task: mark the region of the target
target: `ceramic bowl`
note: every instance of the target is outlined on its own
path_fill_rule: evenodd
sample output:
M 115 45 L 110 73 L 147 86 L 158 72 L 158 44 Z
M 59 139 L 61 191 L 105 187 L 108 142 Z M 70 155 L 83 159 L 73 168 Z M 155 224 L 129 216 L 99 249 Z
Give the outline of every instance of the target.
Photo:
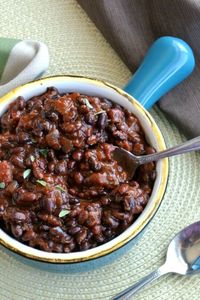
M 163 137 L 156 123 L 149 113 L 132 97 L 128 94 L 115 86 L 99 80 L 75 76 L 56 76 L 39 80 L 26 84 L 15 89 L 0 99 L 0 117 L 7 109 L 9 104 L 19 96 L 23 96 L 27 100 L 34 96 L 40 95 L 45 92 L 47 87 L 53 86 L 57 88 L 60 93 L 71 92 L 78 92 L 87 95 L 105 97 L 122 106 L 135 114 L 139 120 L 144 130 L 147 141 L 158 151 L 165 150 L 165 145 Z M 92 249 L 80 252 L 66 253 L 68 254 L 58 253 L 50 253 L 32 248 L 19 242 L 0 229 L 0 243 L 11 250 L 26 257 L 45 262 L 56 263 L 70 263 L 81 262 L 99 258 L 112 253 L 113 251 L 117 250 L 138 236 L 154 216 L 161 202 L 166 188 L 168 173 L 168 159 L 163 159 L 156 163 L 156 177 L 152 193 L 147 205 L 144 210 L 134 223 L 131 226 L 118 236 L 112 240 L 102 245 Z

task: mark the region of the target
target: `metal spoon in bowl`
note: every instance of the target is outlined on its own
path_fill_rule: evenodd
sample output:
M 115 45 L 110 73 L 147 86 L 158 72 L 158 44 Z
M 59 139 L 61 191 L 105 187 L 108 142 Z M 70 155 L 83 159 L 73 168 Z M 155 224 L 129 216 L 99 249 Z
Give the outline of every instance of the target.
M 138 166 L 144 164 L 154 161 L 158 161 L 160 159 L 184 153 L 193 151 L 200 150 L 200 136 L 185 142 L 179 145 L 163 151 L 147 155 L 141 156 L 137 156 L 121 148 L 115 148 L 115 149 L 112 154 L 113 158 L 119 163 L 127 174 L 127 178 L 130 179 L 133 177 Z
M 153 272 L 142 279 L 137 283 L 128 288 L 114 297 L 113 300 L 127 300 L 147 284 L 153 281 L 163 275 L 169 273 L 174 273 L 182 275 L 192 275 L 197 273 L 200 269 L 200 221 L 190 225 L 178 233 L 169 244 L 165 263 L 156 271 Z

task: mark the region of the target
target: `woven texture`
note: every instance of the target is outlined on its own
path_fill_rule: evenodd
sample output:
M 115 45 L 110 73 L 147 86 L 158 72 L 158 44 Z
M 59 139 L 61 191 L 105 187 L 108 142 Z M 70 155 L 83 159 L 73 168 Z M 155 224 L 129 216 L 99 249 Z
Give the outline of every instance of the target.
M 92 299 L 108 299 L 116 293 L 133 283 L 157 267 L 163 262 L 167 246 L 172 236 L 185 226 L 200 219 L 200 191 L 199 187 L 200 177 L 199 161 L 200 156 L 196 153 L 170 158 L 170 170 L 168 186 L 164 199 L 156 215 L 143 236 L 129 252 L 108 265 L 88 272 L 75 274 L 50 272 L 32 267 L 7 254 L 4 250 L 0 248 L 0 300 L 21 299 L 46 300 L 67 299 L 71 300 Z M 63 74 L 69 73 L 87 75 L 106 80 L 119 86 L 123 86 L 130 76 L 129 71 L 120 60 L 116 54 L 74 0 L 1 0 L 0 11 L 0 26 L 1 36 L 23 39 L 29 38 L 43 41 L 49 48 L 51 61 L 48 74 Z M 134 299 L 169 299 L 181 299 L 185 300 L 189 299 L 198 300 L 200 292 L 199 277 L 185 277 L 169 275 L 157 281 L 137 295 Z M 155 109 L 151 112 L 163 133 L 168 147 L 181 142 L 184 138 L 174 125 L 170 124 L 159 110 Z

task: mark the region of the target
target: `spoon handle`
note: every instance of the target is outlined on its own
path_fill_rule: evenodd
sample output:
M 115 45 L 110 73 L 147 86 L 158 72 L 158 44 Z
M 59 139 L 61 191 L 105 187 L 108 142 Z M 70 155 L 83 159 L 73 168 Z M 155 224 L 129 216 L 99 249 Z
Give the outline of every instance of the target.
M 170 272 L 166 269 L 165 265 L 163 265 L 155 271 L 151 273 L 143 278 L 138 282 L 135 284 L 134 284 L 125 290 L 115 296 L 112 300 L 127 300 L 141 289 L 147 284 L 152 282 L 156 279 L 160 277 L 165 274 L 169 273 Z
M 163 151 L 148 155 L 142 156 L 139 157 L 139 160 L 140 164 L 145 164 L 149 162 L 156 161 L 163 158 L 168 157 L 193 151 L 198 150 L 200 150 L 200 136 L 185 142 L 179 145 Z

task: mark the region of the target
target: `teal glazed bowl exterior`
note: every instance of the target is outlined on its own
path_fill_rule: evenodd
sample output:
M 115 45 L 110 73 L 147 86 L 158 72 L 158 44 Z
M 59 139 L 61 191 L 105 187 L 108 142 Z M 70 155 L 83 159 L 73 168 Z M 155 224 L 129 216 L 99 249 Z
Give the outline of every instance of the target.
M 55 76 L 38 80 L 16 88 L 0 99 L 0 117 L 7 109 L 9 104 L 13 102 L 18 96 L 22 96 L 27 100 L 34 96 L 40 95 L 46 91 L 47 87 L 53 86 L 57 88 L 60 93 L 77 92 L 82 94 L 107 98 L 125 108 L 135 114 L 143 128 L 147 140 L 158 152 L 166 149 L 163 136 L 154 120 L 145 108 L 149 108 L 163 95 L 188 76 L 192 72 L 195 63 L 192 51 L 188 45 L 182 40 L 172 37 L 162 37 L 155 42 L 150 49 L 140 67 L 125 88 L 125 91 L 111 84 L 95 79 L 85 77 L 69 75 L 64 76 Z M 32 259 L 37 266 L 41 266 L 41 262 L 45 263 L 42 267 L 49 268 L 49 263 L 58 264 L 63 264 L 63 267 L 67 265 L 67 269 L 62 270 L 74 271 L 78 271 L 90 269 L 100 265 L 108 263 L 129 249 L 138 239 L 146 226 L 151 220 L 158 209 L 163 197 L 167 183 L 168 173 L 168 159 L 162 159 L 156 163 L 156 177 L 151 196 L 144 210 L 134 223 L 122 233 L 111 241 L 97 247 L 85 251 L 68 253 L 50 253 L 32 248 L 17 241 L 0 229 L 0 243 L 18 256 L 18 254 L 29 259 Z M 63 268 L 59 265 L 59 272 Z

